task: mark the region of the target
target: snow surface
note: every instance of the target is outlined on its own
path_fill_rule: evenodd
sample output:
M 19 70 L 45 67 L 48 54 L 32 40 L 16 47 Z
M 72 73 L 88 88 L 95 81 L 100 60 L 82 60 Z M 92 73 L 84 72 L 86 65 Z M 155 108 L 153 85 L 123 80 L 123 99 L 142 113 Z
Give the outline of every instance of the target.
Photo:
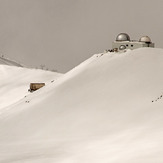
M 2 109 L 0 116 L 0 163 L 94 163 L 163 163 L 163 90 L 163 49 L 145 48 L 134 50 L 124 53 L 115 53 L 97 54 L 95 55 L 55 81 L 49 84 L 45 87 L 31 94 L 12 105 Z M 2 90 L 4 81 L 0 81 Z M 19 68 L 16 69 L 11 71 L 19 71 Z M 18 76 L 19 80 L 23 79 Z M 0 71 L 3 72 L 2 67 Z M 23 73 L 19 72 L 17 75 Z
M 51 81 L 56 79 L 61 76 L 61 74 L 48 71 L 44 71 L 39 69 L 30 69 L 19 67 L 3 65 L 0 65 L 0 77 L 1 75 L 0 82 L 0 92 L 1 96 L 0 101 L 0 112 L 1 114 L 1 109 L 10 105 L 18 101 L 31 93 L 29 92 L 28 91 L 30 83 L 37 83 L 42 82 L 46 84 L 46 85 L 50 83 Z

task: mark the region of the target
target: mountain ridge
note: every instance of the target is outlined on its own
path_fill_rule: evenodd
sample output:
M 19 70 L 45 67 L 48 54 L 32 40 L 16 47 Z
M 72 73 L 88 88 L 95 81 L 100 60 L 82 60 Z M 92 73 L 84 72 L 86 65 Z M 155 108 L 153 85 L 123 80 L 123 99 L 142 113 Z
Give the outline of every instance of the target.
M 5 58 L 1 56 L 0 57 L 0 65 L 7 65 L 12 66 L 23 67 L 23 65 L 21 65 L 21 64 L 16 62 L 16 61 L 11 60 L 7 58 Z
M 83 162 L 88 163 L 110 162 L 119 163 L 130 163 L 134 161 L 143 163 L 156 162 L 161 163 L 163 160 L 162 151 L 163 153 L 163 134 L 161 129 L 163 122 L 163 100 L 161 97 L 163 89 L 162 83 L 163 79 L 162 73 L 163 67 L 163 50 L 154 48 L 143 48 L 131 51 L 131 50 L 124 53 L 113 53 L 97 54 L 92 57 L 47 86 L 21 100 L 14 106 L 8 108 L 0 117 L 0 162 L 5 162 L 7 163 L 21 160 L 23 163 L 28 160 L 29 163 L 50 162 L 64 163 L 71 162 L 79 163 Z M 152 102 L 159 97 L 159 100 Z

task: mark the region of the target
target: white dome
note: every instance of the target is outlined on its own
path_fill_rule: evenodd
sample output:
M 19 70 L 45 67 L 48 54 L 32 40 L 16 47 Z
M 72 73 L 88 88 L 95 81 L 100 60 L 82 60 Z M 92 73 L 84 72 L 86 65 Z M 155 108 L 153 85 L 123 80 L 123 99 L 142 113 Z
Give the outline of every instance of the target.
M 116 41 L 130 41 L 130 38 L 128 34 L 124 33 L 121 33 L 117 36 Z
M 126 48 L 126 46 L 125 45 L 121 45 L 119 48 L 119 50 L 125 50 Z
M 148 36 L 144 36 L 140 38 L 139 42 L 145 42 L 150 43 L 151 41 L 151 40 Z

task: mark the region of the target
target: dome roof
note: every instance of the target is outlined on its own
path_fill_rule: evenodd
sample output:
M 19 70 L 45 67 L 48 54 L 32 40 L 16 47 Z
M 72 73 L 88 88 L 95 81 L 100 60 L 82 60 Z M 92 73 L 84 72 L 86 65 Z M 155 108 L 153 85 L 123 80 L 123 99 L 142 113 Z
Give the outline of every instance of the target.
M 130 38 L 128 34 L 124 33 L 121 33 L 117 36 L 116 41 L 130 41 Z
M 125 45 L 121 45 L 119 48 L 119 50 L 125 50 L 126 48 L 126 46 Z
M 140 38 L 139 42 L 145 42 L 150 43 L 151 41 L 151 40 L 148 36 L 144 36 Z

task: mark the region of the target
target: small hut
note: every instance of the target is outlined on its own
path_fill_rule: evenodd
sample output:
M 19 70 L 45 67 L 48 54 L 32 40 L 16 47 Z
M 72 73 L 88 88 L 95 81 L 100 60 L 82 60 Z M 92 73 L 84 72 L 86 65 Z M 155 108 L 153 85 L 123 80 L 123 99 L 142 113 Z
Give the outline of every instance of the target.
M 45 83 L 30 83 L 30 89 L 28 91 L 32 92 L 37 90 L 43 87 L 44 85 L 45 87 Z

